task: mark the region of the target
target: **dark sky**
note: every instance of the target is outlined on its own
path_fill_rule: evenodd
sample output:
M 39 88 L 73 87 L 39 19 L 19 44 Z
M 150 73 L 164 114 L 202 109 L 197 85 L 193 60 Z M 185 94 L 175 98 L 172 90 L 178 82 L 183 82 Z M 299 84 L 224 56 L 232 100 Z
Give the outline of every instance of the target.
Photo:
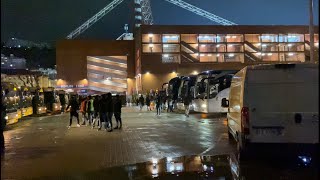
M 35 41 L 36 42 L 45 42 L 54 43 L 56 40 L 65 38 L 69 33 L 108 4 L 112 0 L 1 0 L 1 40 L 4 41 L 11 37 Z M 241 25 L 308 25 L 309 21 L 308 10 L 308 4 L 309 0 L 184 0 L 187 2 Z M 124 32 L 123 27 L 126 23 L 132 24 L 133 16 L 133 0 L 126 0 L 123 3 L 82 34 L 79 38 L 94 39 L 114 39 Z M 211 25 L 215 23 L 205 18 L 201 17 L 169 3 L 163 0 L 151 0 L 152 9 L 154 18 L 154 24 L 201 25 Z M 314 22 L 318 26 L 319 6 L 319 0 L 314 0 Z

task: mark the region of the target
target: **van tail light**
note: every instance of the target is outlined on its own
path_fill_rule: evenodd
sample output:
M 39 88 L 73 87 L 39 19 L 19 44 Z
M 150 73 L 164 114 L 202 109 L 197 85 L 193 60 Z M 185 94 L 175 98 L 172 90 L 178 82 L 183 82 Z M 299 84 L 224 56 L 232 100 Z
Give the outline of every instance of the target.
M 241 129 L 244 134 L 247 135 L 250 133 L 249 124 L 249 108 L 247 107 L 242 107 L 241 112 Z

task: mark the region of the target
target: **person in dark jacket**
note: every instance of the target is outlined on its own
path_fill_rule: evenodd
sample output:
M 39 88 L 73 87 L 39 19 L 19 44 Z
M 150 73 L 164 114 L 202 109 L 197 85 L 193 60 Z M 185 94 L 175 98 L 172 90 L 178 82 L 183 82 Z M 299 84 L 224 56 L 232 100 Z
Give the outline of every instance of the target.
M 139 98 L 140 110 L 141 111 L 144 105 L 144 99 L 142 94 Z
M 109 91 L 109 93 L 107 93 L 107 121 L 110 128 L 108 131 L 108 132 L 112 132 L 112 128 L 113 128 L 112 124 L 113 108 L 113 104 L 112 95 Z
M 100 96 L 98 95 L 94 97 L 93 105 L 94 107 L 94 113 L 92 125 L 92 129 L 94 128 L 96 120 L 97 122 L 98 120 L 98 127 L 99 125 L 98 117 L 99 115 L 99 108 L 100 108 L 99 106 Z
M 103 94 L 102 97 L 99 102 L 100 106 L 99 107 L 99 113 L 100 119 L 98 131 L 101 130 L 103 123 L 105 124 L 105 130 L 107 130 L 107 95 L 105 94 Z
M 146 98 L 146 102 L 147 110 L 150 111 L 151 111 L 151 109 L 150 105 L 151 101 L 149 97 L 149 96 L 148 94 Z
M 1 156 L 4 152 L 5 146 L 5 142 L 3 132 L 5 128 L 6 124 L 6 106 L 3 99 L 3 95 L 1 92 L 1 102 L 2 100 L 1 105 L 1 132 L 0 136 L 2 137 L 0 137 L 1 143 L 0 141 L 1 145 L 0 143 L 1 148 L 0 146 L 1 152 Z M 2 93 L 2 88 L 1 91 Z
M 117 128 L 121 129 L 122 127 L 121 113 L 122 103 L 119 95 L 116 95 L 116 98 L 114 104 L 114 108 L 113 110 L 114 114 L 117 124 L 117 126 L 113 129 L 119 129 Z
M 161 106 L 162 102 L 160 94 L 159 93 L 156 97 L 155 102 L 156 103 L 157 115 L 160 115 L 161 111 Z
M 79 120 L 79 116 L 78 112 L 79 110 L 79 103 L 77 101 L 75 96 L 72 96 L 72 97 L 66 109 L 66 110 L 70 109 L 68 108 L 71 107 L 70 114 L 70 122 L 68 128 L 69 129 L 70 129 L 72 124 L 72 119 L 74 115 L 77 119 L 77 127 L 80 127 Z
M 190 96 L 186 96 L 184 100 L 185 114 L 185 116 L 189 117 L 189 112 L 191 100 L 191 97 Z

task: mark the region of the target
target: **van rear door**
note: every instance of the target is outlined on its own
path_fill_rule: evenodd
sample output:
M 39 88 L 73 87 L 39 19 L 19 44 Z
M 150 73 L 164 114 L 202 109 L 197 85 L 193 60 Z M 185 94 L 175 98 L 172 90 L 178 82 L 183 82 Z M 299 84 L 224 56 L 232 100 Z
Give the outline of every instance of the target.
M 251 142 L 272 143 L 318 143 L 319 141 L 318 95 L 319 90 L 318 75 L 318 67 L 309 65 L 297 64 L 289 68 L 284 67 L 270 66 L 273 68 L 257 69 L 248 69 L 246 86 L 244 107 L 249 107 L 250 129 L 250 133 L 249 137 Z

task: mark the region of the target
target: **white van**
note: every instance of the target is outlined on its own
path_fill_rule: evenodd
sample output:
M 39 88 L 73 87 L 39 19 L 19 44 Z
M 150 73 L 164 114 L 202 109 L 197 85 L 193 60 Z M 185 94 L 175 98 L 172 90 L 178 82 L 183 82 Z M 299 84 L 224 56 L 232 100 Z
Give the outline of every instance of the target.
M 288 153 L 301 153 L 305 155 L 309 155 L 319 150 L 319 119 L 319 88 L 318 65 L 314 64 L 275 64 L 271 65 L 258 65 L 245 67 L 233 76 L 230 89 L 229 100 L 225 99 L 222 100 L 222 107 L 228 107 L 227 117 L 229 138 L 236 139 L 239 156 L 245 157 L 253 149 L 263 149 L 267 154 L 271 150 L 279 150 Z

